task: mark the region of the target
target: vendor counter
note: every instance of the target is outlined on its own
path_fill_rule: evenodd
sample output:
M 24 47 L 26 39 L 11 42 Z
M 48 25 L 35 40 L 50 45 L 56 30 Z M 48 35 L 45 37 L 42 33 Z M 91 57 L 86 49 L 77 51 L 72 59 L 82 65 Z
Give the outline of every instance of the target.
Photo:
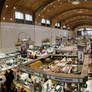
M 21 71 L 24 72 L 34 75 L 41 77 L 45 77 L 44 78 L 58 81 L 67 82 L 81 83 L 85 83 L 87 81 L 88 69 L 88 59 L 89 59 L 87 55 L 86 54 L 84 61 L 82 69 L 80 74 L 66 73 L 62 72 L 64 73 L 60 72 L 59 74 L 57 71 L 58 69 L 59 68 L 55 66 L 54 70 L 55 68 L 55 72 L 51 71 L 48 70 L 48 68 L 47 71 L 44 71 L 44 70 L 45 69 L 47 68 L 45 68 L 43 69 L 43 68 L 39 68 L 39 65 L 41 67 L 41 64 L 43 67 L 43 64 L 39 61 L 35 61 L 38 62 L 33 64 L 35 64 L 35 68 L 33 67 L 32 66 L 33 62 L 31 65 L 31 63 L 25 66 L 21 66 Z M 69 62 L 64 62 L 65 66 L 67 66 L 67 63 Z M 48 65 L 48 62 L 47 65 L 44 66 L 46 67 Z M 71 68 L 70 65 L 69 68 Z M 51 64 L 53 63 L 52 61 Z

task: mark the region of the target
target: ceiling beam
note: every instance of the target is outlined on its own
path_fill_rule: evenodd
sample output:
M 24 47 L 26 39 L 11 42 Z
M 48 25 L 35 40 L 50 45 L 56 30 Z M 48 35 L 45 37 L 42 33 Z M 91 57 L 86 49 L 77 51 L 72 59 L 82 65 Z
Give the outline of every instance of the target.
M 35 20 L 36 20 L 36 22 L 40 22 L 43 16 L 44 16 L 44 13 L 45 11 L 47 12 L 46 10 L 47 10 L 51 8 L 51 5 L 53 8 L 56 8 L 57 6 L 55 6 L 58 3 L 59 5 L 62 5 L 62 3 L 67 3 L 68 1 L 67 0 L 52 0 L 52 2 L 49 3 L 46 5 L 40 8 L 40 9 L 37 9 L 37 11 L 35 12 L 35 17 L 37 18 Z M 50 19 L 48 16 L 45 16 L 48 17 Z M 49 0 L 50 2 L 51 0 Z M 40 9 L 42 9 L 40 10 Z M 53 11 L 53 12 L 55 12 Z M 55 7 L 54 6 L 55 6 Z
M 1 17 L 1 18 L 4 17 L 5 17 L 5 21 L 9 21 L 12 17 L 12 20 L 14 16 L 12 15 L 14 15 L 13 10 L 14 12 L 14 7 L 17 0 L 6 0 L 3 6 Z M 5 6 L 8 5 L 8 7 Z M 3 21 L 3 19 L 0 20 Z
M 90 19 L 87 19 L 83 20 L 77 20 L 69 24 L 69 25 L 71 28 L 72 29 L 76 28 L 78 26 L 76 25 L 81 25 L 82 26 L 86 24 L 87 25 L 91 25 L 92 27 L 92 22 L 88 22 L 91 21 L 92 21 L 92 19 L 88 20 Z
M 73 21 L 79 20 L 82 19 L 80 20 L 88 19 L 92 19 L 92 15 L 81 15 L 77 16 L 71 17 L 67 19 L 62 23 L 66 25 L 67 25 Z
M 85 23 L 82 25 L 81 23 L 76 25 L 71 29 L 74 30 L 77 28 L 84 26 L 88 27 L 92 27 L 92 23 L 89 24 Z
M 69 17 L 72 17 L 73 15 L 73 17 L 77 15 L 81 15 L 85 13 L 87 15 L 88 12 L 92 14 L 92 9 L 86 8 L 85 9 L 83 8 L 79 9 L 74 9 L 63 12 L 59 13 L 61 14 L 56 16 L 56 17 L 52 19 L 53 24 L 54 26 L 56 22 L 62 22 Z
M 73 11 L 71 12 L 78 10 L 92 10 L 92 8 L 83 7 L 81 6 L 82 7 L 77 7 L 63 11 L 62 11 L 55 15 L 51 17 L 52 21 L 53 19 L 58 17 L 62 14 L 67 13 Z
M 36 10 L 35 12 L 34 10 L 36 18 L 46 7 L 53 3 L 57 1 L 58 0 L 48 0 L 48 2 L 47 3 L 43 3 L 45 4 L 41 6 L 37 9 Z

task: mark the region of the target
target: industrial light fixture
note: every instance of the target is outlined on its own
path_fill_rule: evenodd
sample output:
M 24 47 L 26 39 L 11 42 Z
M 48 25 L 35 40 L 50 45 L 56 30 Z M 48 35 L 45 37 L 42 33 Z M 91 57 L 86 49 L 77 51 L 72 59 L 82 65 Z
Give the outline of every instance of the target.
M 5 17 L 3 17 L 3 20 L 5 20 Z
M 48 12 L 50 12 L 49 8 L 47 11 Z
M 14 5 L 13 9 L 15 10 L 16 8 Z
M 67 30 L 70 31 L 70 27 L 68 26 Z
M 60 2 L 60 5 L 62 5 L 62 2 Z
M 44 15 L 41 17 L 44 18 Z
M 49 4 L 52 5 L 53 5 L 53 3 Z
M 8 5 L 5 5 L 6 8 L 8 8 Z
M 60 2 L 60 0 L 57 1 Z
M 53 5 L 54 8 L 57 6 Z
M 78 13 L 82 13 L 84 11 L 81 10 L 79 11 L 78 12 Z
M 64 23 L 63 28 L 64 29 L 66 29 L 66 25 Z
M 12 18 L 9 19 L 12 21 Z
M 79 0 L 76 0 L 72 2 L 73 5 L 77 5 L 81 3 L 80 2 Z
M 67 1 L 70 2 L 70 0 Z

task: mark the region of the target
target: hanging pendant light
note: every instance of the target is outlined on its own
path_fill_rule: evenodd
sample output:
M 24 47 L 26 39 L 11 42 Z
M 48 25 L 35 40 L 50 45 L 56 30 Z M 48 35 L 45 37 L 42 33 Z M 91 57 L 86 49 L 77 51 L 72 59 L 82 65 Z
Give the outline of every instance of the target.
M 66 29 L 66 25 L 64 23 L 63 28 L 65 31 Z
M 67 30 L 70 31 L 70 27 L 68 26 Z

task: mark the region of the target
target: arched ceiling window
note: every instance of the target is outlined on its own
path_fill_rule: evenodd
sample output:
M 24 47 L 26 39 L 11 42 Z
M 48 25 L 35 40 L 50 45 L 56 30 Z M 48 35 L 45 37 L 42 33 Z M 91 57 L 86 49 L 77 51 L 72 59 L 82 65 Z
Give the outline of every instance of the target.
M 16 22 L 20 23 L 24 23 L 24 14 L 21 12 L 16 11 L 15 14 L 15 18 Z
M 15 15 L 15 19 L 24 19 L 24 14 L 21 12 L 17 12 L 16 10 Z
M 32 17 L 33 16 L 29 14 L 25 14 L 25 20 L 29 21 L 33 21 Z
M 32 24 L 33 18 L 32 19 L 32 15 L 28 14 L 25 14 L 25 20 L 27 24 Z

